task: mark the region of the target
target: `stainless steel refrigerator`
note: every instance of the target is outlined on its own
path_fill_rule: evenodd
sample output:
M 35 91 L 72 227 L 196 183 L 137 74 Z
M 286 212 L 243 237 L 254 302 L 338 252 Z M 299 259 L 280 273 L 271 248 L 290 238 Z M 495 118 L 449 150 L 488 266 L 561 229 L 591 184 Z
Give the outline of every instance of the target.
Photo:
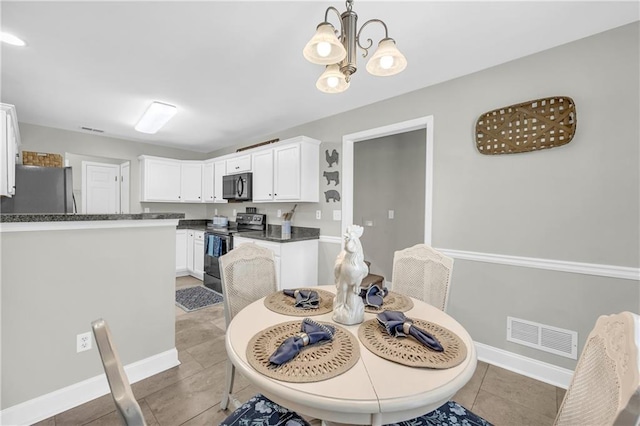
M 74 213 L 74 207 L 72 177 L 72 167 L 47 167 L 16 165 L 15 183 L 16 187 L 16 194 L 12 197 L 1 197 L 0 208 L 0 213 Z

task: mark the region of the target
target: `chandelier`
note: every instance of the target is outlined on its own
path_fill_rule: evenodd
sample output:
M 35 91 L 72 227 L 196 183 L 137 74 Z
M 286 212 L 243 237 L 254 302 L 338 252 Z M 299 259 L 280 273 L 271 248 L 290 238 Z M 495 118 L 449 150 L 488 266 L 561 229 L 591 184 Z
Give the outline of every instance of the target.
M 378 47 L 367 63 L 366 68 L 369 73 L 378 76 L 388 76 L 398 74 L 406 68 L 407 62 L 403 54 L 398 50 L 394 39 L 388 37 L 388 30 L 386 24 L 380 19 L 371 19 L 366 22 L 357 31 L 357 15 L 352 9 L 353 0 L 346 0 L 346 6 L 347 10 L 341 14 L 336 8 L 332 7 L 327 8 L 324 21 L 317 26 L 316 33 L 306 45 L 303 51 L 304 57 L 312 63 L 326 66 L 325 70 L 315 84 L 318 89 L 326 93 L 340 93 L 349 88 L 351 77 L 357 70 L 356 63 L 357 47 L 363 50 L 362 56 L 366 58 L 374 42 L 369 38 L 365 47 L 361 43 L 361 32 L 368 25 L 375 22 L 379 23 L 384 27 L 385 37 L 379 41 Z M 341 30 L 339 33 L 328 20 L 329 11 L 334 11 L 340 18 Z

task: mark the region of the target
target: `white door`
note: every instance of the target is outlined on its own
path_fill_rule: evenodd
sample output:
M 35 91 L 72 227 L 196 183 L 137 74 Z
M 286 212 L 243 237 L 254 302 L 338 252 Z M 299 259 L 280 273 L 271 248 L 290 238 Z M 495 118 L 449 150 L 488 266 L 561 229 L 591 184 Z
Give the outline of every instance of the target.
M 120 207 L 121 213 L 130 213 L 130 164 L 131 163 L 127 162 L 120 165 Z
M 120 191 L 119 178 L 120 166 L 116 164 L 108 164 L 82 161 L 82 198 L 83 212 L 86 214 L 112 214 L 120 212 Z

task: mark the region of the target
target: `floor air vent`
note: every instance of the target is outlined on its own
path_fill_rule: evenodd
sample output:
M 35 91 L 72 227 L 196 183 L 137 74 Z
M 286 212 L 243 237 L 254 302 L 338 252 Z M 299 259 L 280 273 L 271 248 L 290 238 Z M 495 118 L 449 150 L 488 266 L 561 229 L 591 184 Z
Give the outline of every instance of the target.
M 507 317 L 507 340 L 516 343 L 569 358 L 573 359 L 577 359 L 577 332 L 520 319 L 512 317 Z

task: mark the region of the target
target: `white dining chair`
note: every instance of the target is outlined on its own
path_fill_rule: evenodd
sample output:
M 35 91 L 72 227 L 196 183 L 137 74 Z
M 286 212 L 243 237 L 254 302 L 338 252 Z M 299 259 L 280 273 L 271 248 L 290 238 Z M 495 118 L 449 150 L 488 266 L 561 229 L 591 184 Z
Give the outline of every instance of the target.
M 277 281 L 274 257 L 272 251 L 254 244 L 248 243 L 240 245 L 219 258 L 224 304 L 224 313 L 227 328 L 236 314 L 245 307 L 253 302 L 277 291 Z M 253 419 L 261 418 L 262 424 L 275 424 L 308 425 L 308 423 L 294 412 L 282 407 L 259 394 L 242 404 L 232 396 L 235 372 L 235 368 L 232 362 L 228 359 L 227 364 L 225 386 L 220 408 L 226 410 L 231 399 L 236 409 L 221 425 L 250 424 Z M 265 407 L 269 407 L 271 414 L 268 420 L 265 420 Z
M 126 374 L 112 340 L 111 333 L 107 323 L 104 319 L 98 319 L 91 323 L 93 333 L 114 402 L 123 424 L 127 426 L 147 426 L 140 406 L 136 400 L 133 393 Z
M 588 336 L 574 372 L 571 382 L 555 419 L 554 426 L 598 425 L 633 426 L 640 424 L 640 395 L 637 391 L 640 387 L 640 316 L 628 312 L 599 317 L 594 328 Z M 446 424 L 465 424 L 471 426 L 488 426 L 488 422 L 459 404 L 450 401 L 441 407 L 431 412 L 411 420 L 397 423 L 398 426 L 424 426 L 450 422 Z
M 454 261 L 431 247 L 424 244 L 418 244 L 394 253 L 392 276 L 392 289 L 399 293 L 419 299 L 436 307 L 442 311 L 446 311 L 448 300 L 453 265 Z
M 558 426 L 581 425 L 612 425 L 628 406 L 631 410 L 636 402 L 631 399 L 640 386 L 640 316 L 629 312 L 623 312 L 619 314 L 599 317 L 594 328 L 587 338 L 569 387 L 561 405 L 554 424 Z M 634 424 L 638 423 L 637 416 Z

